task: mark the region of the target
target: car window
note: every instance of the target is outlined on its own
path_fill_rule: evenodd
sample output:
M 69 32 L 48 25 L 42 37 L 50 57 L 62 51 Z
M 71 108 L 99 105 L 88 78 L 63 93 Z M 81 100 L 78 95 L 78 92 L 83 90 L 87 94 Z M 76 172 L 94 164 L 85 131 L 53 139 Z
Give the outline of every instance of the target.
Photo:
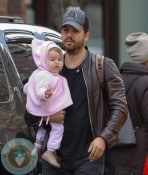
M 9 49 L 9 51 L 16 67 L 16 71 L 17 70 L 23 84 L 25 84 L 33 71 L 36 69 L 36 66 L 32 58 L 32 50 L 31 43 L 33 38 L 35 38 L 35 37 L 31 32 L 23 31 L 5 31 L 5 40 Z M 43 33 L 45 40 L 51 40 L 55 42 L 62 47 L 62 44 L 61 39 L 59 36 L 52 34 L 47 33 Z
M 56 35 L 51 34 L 53 35 L 46 33 L 45 35 L 44 33 L 45 39 L 45 40 L 49 41 L 47 40 L 53 41 L 58 45 L 64 50 L 64 47 L 62 43 L 61 38 Z
M 9 51 L 11 55 L 13 61 L 19 76 L 20 76 L 22 83 L 25 84 L 33 71 L 36 67 L 34 62 L 32 58 L 32 54 L 31 43 L 33 38 L 35 38 L 34 34 L 25 30 L 23 31 L 15 30 L 17 31 L 11 30 L 7 31 L 5 31 L 5 40 L 9 49 Z
M 32 51 L 31 44 L 30 44 L 23 42 L 21 43 L 16 43 L 8 44 L 8 47 L 10 51 L 12 57 L 18 72 L 23 83 L 24 84 L 25 84 L 33 71 L 34 69 L 35 71 L 36 66 L 32 58 Z
M 8 101 L 9 97 L 8 85 L 7 84 L 6 77 L 5 74 L 6 76 L 4 66 L 2 61 L 2 57 L 0 53 L 0 103 L 3 102 Z
M 21 31 L 15 30 L 17 31 L 12 30 L 14 31 L 5 31 L 5 39 L 7 43 L 19 43 L 23 42 L 30 43 L 31 42 L 34 37 L 35 39 L 35 37 L 32 33 L 25 31 Z

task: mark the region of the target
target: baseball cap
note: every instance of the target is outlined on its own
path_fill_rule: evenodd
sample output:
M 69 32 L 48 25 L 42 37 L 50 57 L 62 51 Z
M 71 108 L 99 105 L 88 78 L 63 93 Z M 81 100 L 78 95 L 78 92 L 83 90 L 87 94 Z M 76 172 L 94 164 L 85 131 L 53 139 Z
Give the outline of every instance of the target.
M 80 9 L 72 9 L 67 11 L 66 11 L 63 17 L 63 20 L 62 27 L 66 25 L 70 25 L 77 29 L 78 30 L 83 29 L 81 28 L 88 30 L 89 30 L 89 21 L 85 13 L 85 12 Z

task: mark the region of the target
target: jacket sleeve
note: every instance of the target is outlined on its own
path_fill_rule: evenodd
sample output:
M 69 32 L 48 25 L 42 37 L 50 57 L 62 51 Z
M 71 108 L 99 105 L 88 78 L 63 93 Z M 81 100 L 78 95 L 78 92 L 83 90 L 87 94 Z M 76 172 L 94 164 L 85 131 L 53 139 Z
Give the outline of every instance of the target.
M 118 69 L 112 59 L 106 58 L 104 62 L 104 68 L 105 88 L 105 92 L 106 96 L 105 101 L 106 99 L 105 104 L 107 104 L 108 115 L 107 118 L 106 124 L 103 130 L 100 135 L 106 142 L 109 148 L 116 140 L 117 140 L 119 131 L 125 122 L 125 121 L 127 117 L 127 104 L 126 100 L 124 84 Z

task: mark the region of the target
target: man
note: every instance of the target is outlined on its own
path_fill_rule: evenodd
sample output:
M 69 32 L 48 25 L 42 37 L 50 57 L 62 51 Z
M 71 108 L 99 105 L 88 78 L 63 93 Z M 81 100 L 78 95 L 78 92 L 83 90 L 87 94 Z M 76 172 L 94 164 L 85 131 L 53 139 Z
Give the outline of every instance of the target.
M 55 168 L 49 165 L 47 162 L 43 161 L 43 166 L 42 170 L 44 175 L 103 175 L 104 169 L 104 154 L 106 149 L 111 146 L 111 145 L 117 137 L 118 133 L 126 118 L 127 108 L 123 83 L 119 72 L 113 61 L 110 59 L 105 59 L 105 64 L 104 62 L 105 70 L 106 87 L 108 94 L 108 103 L 110 114 L 108 118 L 103 115 L 104 103 L 99 80 L 96 71 L 95 55 L 89 51 L 85 45 L 89 37 L 89 22 L 83 10 L 78 9 L 73 9 L 66 12 L 63 17 L 63 22 L 61 28 L 62 39 L 65 50 L 65 64 L 61 74 L 66 77 L 68 81 L 73 101 L 73 105 L 66 110 L 64 125 L 65 129 L 61 146 L 57 154 L 60 158 L 61 169 Z

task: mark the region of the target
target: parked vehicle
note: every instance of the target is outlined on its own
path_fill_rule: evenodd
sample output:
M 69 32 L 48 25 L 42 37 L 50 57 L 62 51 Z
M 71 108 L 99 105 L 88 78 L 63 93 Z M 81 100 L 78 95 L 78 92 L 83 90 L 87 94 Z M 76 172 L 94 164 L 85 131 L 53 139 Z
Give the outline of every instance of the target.
M 17 137 L 23 137 L 29 139 L 32 135 L 32 130 L 25 124 L 23 116 L 24 116 L 26 98 L 22 90 L 24 85 L 33 71 L 36 67 L 33 61 L 32 57 L 32 53 L 31 42 L 33 38 L 44 40 L 50 40 L 55 42 L 62 47 L 61 36 L 59 33 L 51 29 L 39 26 L 31 25 L 24 24 L 20 18 L 16 17 L 0 17 L 0 21 L 2 19 L 7 21 L 5 22 L 0 22 L 0 151 L 6 143 L 10 140 Z M 2 175 L 10 175 L 1 165 L 0 170 Z M 37 175 L 37 173 L 34 174 Z

